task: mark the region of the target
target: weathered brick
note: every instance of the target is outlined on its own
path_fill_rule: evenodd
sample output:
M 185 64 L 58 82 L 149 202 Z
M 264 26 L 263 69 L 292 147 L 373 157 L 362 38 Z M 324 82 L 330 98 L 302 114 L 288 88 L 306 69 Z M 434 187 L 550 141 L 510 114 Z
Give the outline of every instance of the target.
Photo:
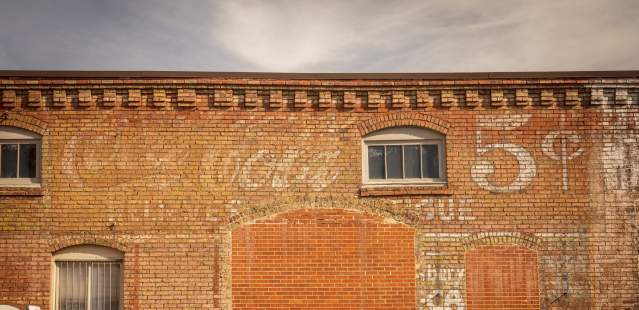
M 113 247 L 124 253 L 122 309 L 266 309 L 270 308 L 489 309 L 634 309 L 638 307 L 636 205 L 639 183 L 637 78 L 596 76 L 586 79 L 555 78 L 425 79 L 317 79 L 184 77 L 99 79 L 31 77 L 0 78 L 0 127 L 25 129 L 42 136 L 39 187 L 0 186 L 0 303 L 25 308 L 29 303 L 48 310 L 55 298 L 52 260 L 57 251 L 76 245 L 91 244 Z M 399 178 L 384 184 L 364 184 L 367 152 L 363 137 L 371 137 L 393 127 L 408 127 L 385 144 L 411 143 L 411 135 L 424 135 L 426 143 L 442 143 L 443 164 L 437 167 L 446 179 L 399 184 Z M 399 158 L 412 156 L 406 147 Z M 65 101 L 64 109 L 51 107 Z M 137 107 L 127 107 L 137 97 Z
M 16 106 L 16 100 L 17 96 L 15 90 L 4 90 L 2 93 L 2 106 L 5 108 L 12 108 Z
M 167 100 L 166 93 L 164 89 L 153 89 L 152 100 L 154 106 L 159 107 L 164 107 L 168 106 L 169 102 Z

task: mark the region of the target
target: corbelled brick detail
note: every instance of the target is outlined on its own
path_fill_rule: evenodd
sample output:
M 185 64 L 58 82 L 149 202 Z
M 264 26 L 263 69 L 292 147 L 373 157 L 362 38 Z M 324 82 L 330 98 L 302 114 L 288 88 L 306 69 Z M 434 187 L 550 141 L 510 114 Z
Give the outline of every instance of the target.
M 65 107 L 67 104 L 67 95 L 65 90 L 54 90 L 53 93 L 53 97 L 52 102 L 54 107 Z
M 117 99 L 117 94 L 115 90 L 111 89 L 105 89 L 103 92 L 102 105 L 106 107 L 113 107 L 116 105 Z
M 625 105 L 630 103 L 630 102 L 627 89 L 616 89 L 615 92 L 615 103 L 619 105 Z
M 367 95 L 367 108 L 370 109 L 376 109 L 383 105 L 384 101 L 380 92 L 376 91 L 369 91 Z
M 505 95 L 503 90 L 492 90 L 491 93 L 491 105 L 494 106 L 498 107 L 500 106 L 504 106 L 508 104 L 508 101 Z
M 214 105 L 217 107 L 229 107 L 233 105 L 233 91 L 228 89 L 216 89 L 214 92 Z
M 333 107 L 333 104 L 332 95 L 330 91 L 320 91 L 319 94 L 319 108 L 328 108 Z
M 180 107 L 194 107 L 196 103 L 196 93 L 194 89 L 178 89 L 178 97 L 177 99 L 179 108 Z
M 244 102 L 244 106 L 247 108 L 253 108 L 257 107 L 258 103 L 258 95 L 257 90 L 251 89 L 245 91 Z
M 532 98 L 530 97 L 527 89 L 517 89 L 516 92 L 516 105 L 519 106 L 528 106 L 532 104 Z
M 548 106 L 554 105 L 556 104 L 556 100 L 553 89 L 543 89 L 541 92 L 541 105 Z
M 4 90 L 2 93 L 2 106 L 5 108 L 14 108 L 16 105 L 16 100 L 17 96 L 15 90 Z
M 141 90 L 139 89 L 129 89 L 128 92 L 127 102 L 127 106 L 132 107 L 138 107 L 142 105 L 142 99 Z
M 434 98 L 429 91 L 419 90 L 418 92 L 417 90 L 416 101 L 416 105 L 418 108 L 422 108 L 433 107 L 434 105 Z
M 455 106 L 458 104 L 458 100 L 453 90 L 442 90 L 441 93 L 441 106 L 444 107 L 450 107 Z
M 344 100 L 343 107 L 347 109 L 352 109 L 359 105 L 361 105 L 361 99 L 357 97 L 356 92 L 351 91 L 348 91 L 344 92 Z
M 466 105 L 472 107 L 476 106 L 480 106 L 482 104 L 481 99 L 479 95 L 479 91 L 477 90 L 467 90 L 466 93 Z
M 569 106 L 574 106 L 581 105 L 581 98 L 580 98 L 578 89 L 567 89 L 565 92 L 565 104 Z
M 30 107 L 37 108 L 42 106 L 42 102 L 43 100 L 41 91 L 37 90 L 29 90 L 27 94 L 27 105 Z
M 164 107 L 168 106 L 169 102 L 168 103 L 166 93 L 164 89 L 153 89 L 152 100 L 154 106 L 159 107 Z
M 90 89 L 82 89 L 78 91 L 78 106 L 83 107 L 91 107 L 95 106 L 95 99 Z
M 392 92 L 392 96 L 391 107 L 394 108 L 403 108 L 408 107 L 408 101 L 403 91 L 394 91 Z
M 591 91 L 591 104 L 596 105 L 606 104 L 607 102 L 606 98 L 604 95 L 604 90 L 599 88 L 592 88 Z
M 310 107 L 309 100 L 305 91 L 296 91 L 294 94 L 294 107 L 297 108 L 306 108 Z
M 275 90 L 277 91 L 272 91 L 270 92 L 269 101 L 269 108 L 274 109 L 278 109 L 282 107 L 283 98 L 282 93 L 282 91 L 279 91 Z

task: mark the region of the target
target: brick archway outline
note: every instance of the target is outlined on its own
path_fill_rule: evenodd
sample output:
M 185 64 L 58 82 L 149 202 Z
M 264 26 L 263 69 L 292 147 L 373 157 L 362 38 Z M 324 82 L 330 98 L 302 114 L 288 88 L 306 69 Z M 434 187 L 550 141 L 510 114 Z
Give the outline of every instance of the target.
M 415 230 L 419 219 L 410 212 L 401 213 L 401 208 L 397 208 L 392 204 L 386 204 L 374 202 L 367 203 L 355 197 L 348 198 L 329 196 L 306 196 L 294 196 L 244 209 L 229 217 L 221 228 L 222 232 L 216 239 L 216 243 L 220 245 L 219 250 L 215 252 L 217 262 L 218 276 L 217 282 L 220 295 L 219 304 L 215 304 L 216 308 L 232 310 L 232 273 L 231 268 L 232 246 L 232 232 L 234 228 L 252 224 L 260 220 L 276 216 L 280 214 L 301 209 L 341 209 L 369 214 L 380 217 L 384 223 L 402 224 Z M 419 243 L 415 242 L 415 251 L 418 252 Z M 419 273 L 416 267 L 415 274 Z
M 108 247 L 122 252 L 126 255 L 127 251 L 130 250 L 129 246 L 119 241 L 112 238 L 102 236 L 92 235 L 76 235 L 69 237 L 60 237 L 52 239 L 49 245 L 49 252 L 53 254 L 54 253 L 65 248 L 82 245 L 94 245 Z
M 537 251 L 540 244 L 540 239 L 537 237 L 531 234 L 516 232 L 481 232 L 462 239 L 463 248 L 467 251 L 480 246 L 495 245 L 517 245 L 522 246 L 534 251 Z
M 405 112 L 399 112 L 397 113 L 390 113 L 364 121 L 358 125 L 358 129 L 362 137 L 372 132 L 385 128 L 405 126 L 412 126 L 425 128 L 433 130 L 445 135 L 446 135 L 450 127 L 450 125 L 445 121 L 425 113 Z
M 40 135 L 44 138 L 48 131 L 46 123 L 37 118 L 25 115 L 7 112 L 2 112 L 0 115 L 0 126 L 7 126 L 19 128 L 31 131 L 36 133 Z

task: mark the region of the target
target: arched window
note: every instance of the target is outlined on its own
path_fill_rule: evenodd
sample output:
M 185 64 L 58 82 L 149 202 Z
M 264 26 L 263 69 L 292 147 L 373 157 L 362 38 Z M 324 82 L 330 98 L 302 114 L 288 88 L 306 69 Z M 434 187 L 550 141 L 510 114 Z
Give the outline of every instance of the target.
M 446 184 L 445 147 L 445 136 L 432 130 L 418 127 L 393 127 L 372 132 L 364 137 L 362 145 L 363 181 L 364 185 L 391 185 L 406 184 L 410 185 L 427 184 Z
M 91 245 L 83 245 L 70 247 L 60 250 L 54 254 L 55 267 L 54 272 L 54 310 L 80 309 L 92 310 L 97 309 L 118 310 L 122 308 L 122 269 L 123 253 L 107 247 Z
M 40 160 L 41 136 L 37 134 L 23 129 L 6 126 L 0 126 L 0 186 L 35 186 L 39 185 L 40 175 Z

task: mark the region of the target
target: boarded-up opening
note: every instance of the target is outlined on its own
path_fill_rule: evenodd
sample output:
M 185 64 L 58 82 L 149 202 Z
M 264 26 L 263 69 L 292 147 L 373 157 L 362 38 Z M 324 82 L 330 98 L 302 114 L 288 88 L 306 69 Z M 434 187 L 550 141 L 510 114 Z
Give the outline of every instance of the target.
M 232 233 L 232 300 L 234 309 L 329 309 L 375 308 L 380 309 L 415 309 L 415 273 L 414 230 L 401 224 L 393 223 L 384 223 L 382 218 L 355 212 L 338 209 L 303 209 L 281 214 L 272 218 L 234 229 Z
M 538 260 L 536 252 L 521 246 L 498 245 L 496 246 L 482 246 L 466 252 L 465 257 L 467 306 L 469 310 L 490 309 L 514 310 L 531 309 L 540 309 L 538 278 Z

